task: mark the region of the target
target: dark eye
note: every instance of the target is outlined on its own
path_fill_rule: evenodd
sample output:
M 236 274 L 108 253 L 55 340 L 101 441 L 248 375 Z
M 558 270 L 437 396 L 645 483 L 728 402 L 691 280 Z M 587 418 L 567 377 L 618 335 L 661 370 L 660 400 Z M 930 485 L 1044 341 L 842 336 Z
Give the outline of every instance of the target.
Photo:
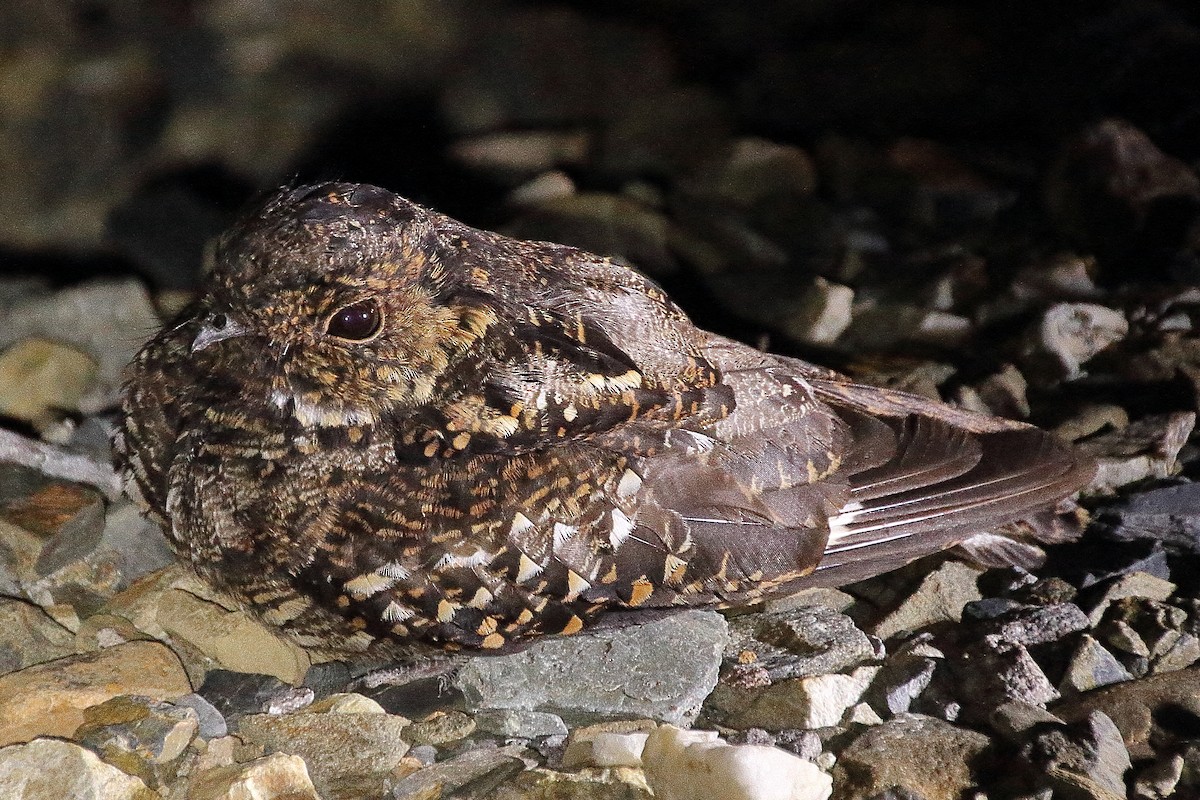
M 381 315 L 375 299 L 365 299 L 339 309 L 330 317 L 325 331 L 330 335 L 347 340 L 358 341 L 369 339 L 380 329 Z

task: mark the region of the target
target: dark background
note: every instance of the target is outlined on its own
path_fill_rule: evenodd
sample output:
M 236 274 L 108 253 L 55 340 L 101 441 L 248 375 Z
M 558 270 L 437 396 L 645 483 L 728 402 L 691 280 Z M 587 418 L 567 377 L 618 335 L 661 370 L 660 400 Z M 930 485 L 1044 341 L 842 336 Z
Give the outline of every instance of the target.
M 65 284 L 99 274 L 140 274 L 156 289 L 191 289 L 199 281 L 202 247 L 252 195 L 285 182 L 335 178 L 377 183 L 480 226 L 579 244 L 629 258 L 665 284 L 702 323 L 748 338 L 770 332 L 776 345 L 802 347 L 806 335 L 787 320 L 816 275 L 851 286 L 858 294 L 928 308 L 927 288 L 949 274 L 955 296 L 946 309 L 980 322 L 980 302 L 1028 268 L 1065 253 L 1087 259 L 1091 276 L 1105 292 L 1196 283 L 1198 185 L 1193 168 L 1200 155 L 1200 10 L 1189 2 L 865 2 L 850 0 L 543 2 L 416 0 L 166 2 L 15 0 L 0 13 L 0 270 Z M 745 136 L 792 148 L 729 178 L 729 154 Z M 582 194 L 552 202 L 512 202 L 510 192 L 547 172 Z M 872 349 L 878 344 L 851 330 L 834 350 Z M 504 156 L 493 135 L 515 136 Z

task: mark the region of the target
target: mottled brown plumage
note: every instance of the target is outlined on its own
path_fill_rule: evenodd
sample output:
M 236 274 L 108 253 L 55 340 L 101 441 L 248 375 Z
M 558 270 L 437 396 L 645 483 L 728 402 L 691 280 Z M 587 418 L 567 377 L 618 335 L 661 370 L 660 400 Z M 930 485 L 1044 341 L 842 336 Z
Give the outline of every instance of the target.
M 764 353 L 698 329 L 653 283 L 622 265 L 569 247 L 520 241 L 473 229 L 370 185 L 328 184 L 281 191 L 219 241 L 207 290 L 197 305 L 148 343 L 131 367 L 118 450 L 125 474 L 184 557 L 207 579 L 306 645 L 341 653 L 371 649 L 401 657 L 429 647 L 504 652 L 540 635 L 577 633 L 613 610 L 746 604 L 765 595 L 865 578 L 1057 502 L 1086 482 L 1092 467 L 1036 428 L 853 382 L 813 365 Z

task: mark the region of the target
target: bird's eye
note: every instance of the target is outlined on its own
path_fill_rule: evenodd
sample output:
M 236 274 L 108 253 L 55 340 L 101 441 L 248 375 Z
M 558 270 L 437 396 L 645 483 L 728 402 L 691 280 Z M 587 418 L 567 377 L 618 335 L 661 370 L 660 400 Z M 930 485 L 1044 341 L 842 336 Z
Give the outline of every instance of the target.
M 381 323 L 381 315 L 377 302 L 369 298 L 346 306 L 338 310 L 330 317 L 325 330 L 329 335 L 352 341 L 362 341 L 370 338 L 379 330 Z

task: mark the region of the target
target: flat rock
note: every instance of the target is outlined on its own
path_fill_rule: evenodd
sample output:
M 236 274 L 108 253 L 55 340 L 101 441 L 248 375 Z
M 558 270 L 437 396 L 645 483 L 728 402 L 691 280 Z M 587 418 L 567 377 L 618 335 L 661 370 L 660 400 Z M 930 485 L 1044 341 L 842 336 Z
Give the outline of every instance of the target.
M 103 761 L 91 751 L 72 743 L 53 739 L 37 739 L 25 744 L 18 744 L 0 748 L 0 797 L 24 800 L 62 800 L 66 798 L 87 798 L 91 800 L 155 800 L 160 796 L 147 787 L 144 782 Z
M 706 712 L 722 725 L 737 729 L 758 728 L 775 731 L 793 728 L 822 728 L 838 725 L 847 710 L 858 703 L 881 668 L 874 666 L 857 667 L 851 674 L 830 674 L 784 680 L 763 688 L 740 689 L 721 682 L 706 702 Z
M 192 709 L 142 697 L 120 696 L 84 710 L 84 721 L 72 736 L 75 741 L 99 754 L 105 761 L 119 766 L 154 787 L 166 785 L 175 777 L 180 757 L 199 733 L 198 715 Z
M 0 353 L 0 415 L 25 421 L 40 429 L 53 421 L 58 410 L 77 411 L 81 400 L 95 379 L 98 368 L 94 360 L 80 351 L 55 342 L 39 338 L 29 338 L 16 343 Z
M 487 795 L 488 800 L 528 800 L 532 798 L 553 798 L 557 800 L 652 800 L 653 796 L 640 770 L 624 769 L 583 770 L 578 772 L 561 772 L 539 768 L 534 768 L 520 773 Z
M 260 744 L 268 749 L 300 756 L 304 761 L 314 784 L 321 796 L 330 800 L 382 795 L 386 790 L 391 773 L 410 748 L 401 734 L 410 721 L 404 718 L 380 713 L 301 713 L 279 715 L 263 714 L 242 717 L 237 734 L 243 739 Z
M 990 742 L 987 736 L 929 717 L 904 713 L 881 725 L 868 729 L 843 751 L 833 771 L 834 782 L 839 788 L 839 798 L 846 800 L 865 800 L 886 791 L 905 791 L 928 800 L 957 800 L 979 782 L 973 771 L 973 762 Z
M 726 654 L 744 662 L 748 652 L 754 655 L 754 663 L 764 669 L 772 680 L 813 676 L 842 671 L 875 658 L 875 649 L 867 634 L 857 628 L 850 618 L 834 609 L 821 605 L 810 605 L 737 618 L 730 623 L 731 642 Z
M 39 736 L 71 736 L 84 720 L 84 709 L 121 695 L 142 695 L 158 700 L 171 700 L 192 691 L 187 676 L 175 654 L 166 646 L 156 642 L 130 642 L 99 651 L 65 658 L 37 665 L 0 677 L 0 745 L 28 741 Z
M 525 769 L 521 748 L 514 746 L 499 748 L 478 748 L 423 768 L 391 784 L 391 795 L 394 800 L 427 800 L 444 797 L 490 797 L 504 783 Z
M 508 738 L 520 738 L 531 739 L 549 736 L 566 735 L 569 731 L 561 718 L 551 713 L 511 709 L 481 709 L 474 714 L 475 723 L 481 731 Z
M 0 597 L 0 674 L 22 669 L 31 665 L 53 660 L 73 654 L 75 650 L 73 634 L 52 619 L 39 607 L 23 601 Z
M 728 635 L 725 620 L 713 612 L 687 611 L 641 625 L 539 642 L 514 655 L 472 659 L 454 678 L 472 708 L 502 708 L 547 711 L 570 721 L 612 717 L 648 717 L 669 722 L 693 721 L 703 701 L 716 683 L 721 657 Z
M 1098 466 L 1097 474 L 1084 492 L 1111 493 L 1117 488 L 1147 478 L 1164 478 L 1176 473 L 1178 455 L 1195 425 L 1196 413 L 1179 411 L 1166 414 L 1148 416 L 1138 420 L 1121 430 L 1099 435 L 1080 444 L 1081 450 L 1096 459 Z
M 956 561 L 947 561 L 923 579 L 917 590 L 873 626 L 869 631 L 884 640 L 901 633 L 915 631 L 939 622 L 959 622 L 966 603 L 982 599 L 976 581 L 982 570 Z
M 186 800 L 244 800 L 248 798 L 274 800 L 322 800 L 310 779 L 304 760 L 298 756 L 281 753 L 277 753 L 246 763 L 217 767 L 203 771 L 191 777 Z
M 1120 732 L 1109 717 L 1100 711 L 1093 711 L 1085 718 L 1074 724 L 1039 733 L 1034 740 L 1027 756 L 1045 776 L 1046 781 L 1057 796 L 1088 798 L 1092 800 L 1123 800 L 1126 796 L 1125 775 L 1132 766 Z

